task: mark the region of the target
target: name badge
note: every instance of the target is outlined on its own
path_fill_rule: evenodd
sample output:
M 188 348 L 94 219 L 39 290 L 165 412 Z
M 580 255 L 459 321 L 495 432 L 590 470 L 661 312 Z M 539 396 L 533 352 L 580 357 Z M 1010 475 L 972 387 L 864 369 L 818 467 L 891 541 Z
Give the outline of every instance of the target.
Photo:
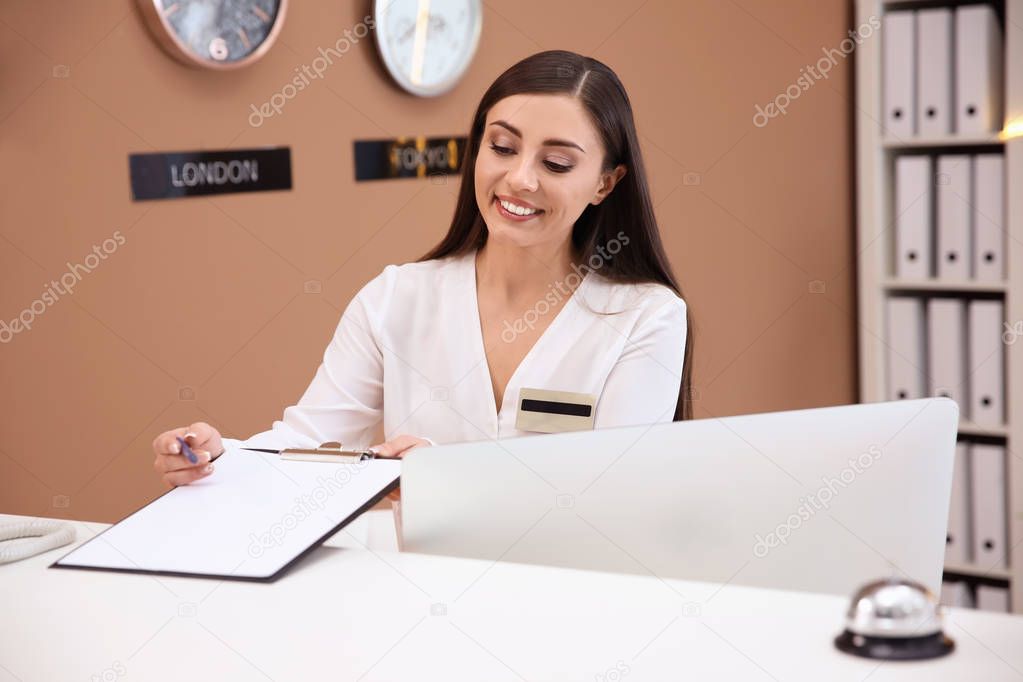
M 596 397 L 588 394 L 525 388 L 519 390 L 519 401 L 517 413 L 516 426 L 517 430 L 550 433 L 593 429 Z

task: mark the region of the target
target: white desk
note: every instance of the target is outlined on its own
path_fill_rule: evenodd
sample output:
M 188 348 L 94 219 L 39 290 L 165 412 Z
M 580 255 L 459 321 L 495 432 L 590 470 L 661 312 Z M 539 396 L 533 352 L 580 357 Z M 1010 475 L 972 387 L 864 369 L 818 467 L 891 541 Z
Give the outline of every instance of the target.
M 71 547 L 66 547 L 0 568 L 0 681 L 131 680 L 190 682 L 197 680 L 558 680 L 850 680 L 1017 680 L 1023 677 L 1023 621 L 1021 617 L 953 609 L 946 627 L 958 650 L 942 660 L 914 663 L 879 663 L 842 655 L 831 642 L 842 626 L 845 598 L 743 587 L 348 548 L 324 547 L 315 551 L 275 584 L 245 583 L 45 568 Z M 79 543 L 107 525 L 75 522 Z

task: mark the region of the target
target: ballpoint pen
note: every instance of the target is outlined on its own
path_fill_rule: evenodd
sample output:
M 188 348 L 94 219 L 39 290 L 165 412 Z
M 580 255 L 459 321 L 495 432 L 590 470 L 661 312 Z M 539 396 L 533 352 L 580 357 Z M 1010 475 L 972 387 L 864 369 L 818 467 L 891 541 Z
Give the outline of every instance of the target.
M 305 461 L 314 461 L 333 462 L 342 459 L 354 458 L 360 461 L 372 459 L 400 459 L 400 457 L 382 455 L 369 448 L 349 449 L 343 448 L 340 442 L 327 442 L 316 448 L 294 448 L 276 449 L 245 447 L 239 448 L 245 450 L 280 455 L 281 459 Z
M 197 456 L 184 439 L 180 437 L 175 437 L 181 448 L 181 454 L 185 456 L 191 464 L 197 464 L 199 460 Z

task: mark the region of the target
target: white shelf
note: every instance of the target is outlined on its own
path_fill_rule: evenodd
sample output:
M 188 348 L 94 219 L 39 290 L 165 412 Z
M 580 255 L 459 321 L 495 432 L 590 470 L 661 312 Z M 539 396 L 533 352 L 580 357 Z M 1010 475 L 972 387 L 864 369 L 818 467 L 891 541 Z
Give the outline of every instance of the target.
M 983 436 L 1001 438 L 1008 438 L 1008 429 L 1005 425 L 990 427 L 977 425 L 965 419 L 960 421 L 958 432 L 960 435 L 971 436 Z
M 899 290 L 909 290 L 925 292 L 958 292 L 1004 294 L 1007 290 L 1008 286 L 1006 282 L 966 280 L 956 281 L 933 279 L 916 280 L 892 278 L 887 278 L 882 281 L 882 286 L 886 291 Z
M 980 566 L 967 564 L 955 564 L 949 563 L 944 565 L 944 571 L 973 577 L 994 579 L 998 580 L 1011 581 L 1011 572 L 1007 569 L 1000 569 L 996 568 L 986 569 Z
M 926 138 L 895 139 L 889 138 L 884 139 L 882 144 L 885 149 L 911 149 L 960 147 L 997 146 L 1004 144 L 997 133 L 992 133 L 985 135 L 954 135 Z

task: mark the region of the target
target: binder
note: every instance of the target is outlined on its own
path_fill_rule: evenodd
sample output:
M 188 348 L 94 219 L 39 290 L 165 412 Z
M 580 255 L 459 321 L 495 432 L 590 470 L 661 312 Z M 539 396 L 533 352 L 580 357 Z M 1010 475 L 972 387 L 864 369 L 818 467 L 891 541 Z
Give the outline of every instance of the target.
M 192 484 L 174 488 L 57 560 L 50 568 L 80 569 L 267 582 L 276 580 L 305 555 L 398 487 L 401 461 L 335 457 L 334 461 L 295 461 L 270 453 L 230 448 L 216 460 L 217 468 L 212 474 Z
M 917 105 L 916 110 L 918 136 L 943 136 L 951 134 L 952 98 L 952 12 L 947 8 L 919 10 L 916 14 Z
M 886 341 L 888 365 L 888 400 L 894 400 L 921 398 L 925 396 L 925 372 L 924 305 L 923 300 L 913 297 L 892 296 L 886 300 L 887 316 L 887 328 Z
M 967 361 L 966 348 L 966 338 L 967 318 L 965 301 L 951 298 L 933 298 L 927 301 L 927 322 L 928 334 L 927 338 L 928 360 L 929 394 L 933 396 L 943 396 L 953 399 L 960 407 L 960 414 L 967 417 L 966 382 L 965 370 Z
M 969 468 L 970 446 L 963 442 L 957 442 L 954 462 L 945 556 L 946 564 L 964 565 L 972 562 L 972 539 L 970 535 L 971 526 L 969 512 Z
M 977 585 L 977 608 L 981 610 L 1000 612 L 1009 612 L 1009 595 L 1008 588 L 1004 587 L 988 585 Z
M 1006 567 L 1007 553 L 1007 539 L 1006 474 L 1005 451 L 1004 446 L 975 443 L 971 446 L 970 457 L 971 470 L 970 475 L 973 530 L 973 562 L 984 570 Z
M 973 237 L 973 271 L 975 279 L 985 281 L 1002 281 L 1005 276 L 1005 266 L 1004 261 L 1006 232 L 1005 227 L 1004 158 L 1001 154 L 981 154 L 973 157 L 972 172 L 973 178 L 972 183 L 974 192 L 972 225 Z
M 969 586 L 965 581 L 943 581 L 940 599 L 940 603 L 945 607 L 974 608 L 974 601 Z
M 956 114 L 954 118 L 957 133 L 962 134 L 979 134 L 1000 130 L 1002 126 L 1003 52 L 1001 31 L 993 8 L 988 5 L 973 5 L 956 8 L 956 38 L 955 61 Z
M 978 426 L 998 426 L 1004 423 L 1004 345 L 1002 340 L 1003 320 L 1003 302 L 996 300 L 971 300 L 968 306 L 968 338 L 969 418 Z
M 969 280 L 972 261 L 970 245 L 971 227 L 971 158 L 967 155 L 944 155 L 938 157 L 936 181 L 937 201 L 936 229 L 937 255 L 936 269 L 938 278 L 946 280 Z
M 908 11 L 885 12 L 882 21 L 883 109 L 884 113 L 883 123 L 885 137 L 900 139 L 911 138 L 915 133 L 914 81 L 915 37 L 915 24 L 913 13 Z
M 931 277 L 932 225 L 932 212 L 931 189 L 933 184 L 932 163 L 929 156 L 899 156 L 895 163 L 896 184 L 895 189 L 895 273 L 898 278 L 919 279 Z

